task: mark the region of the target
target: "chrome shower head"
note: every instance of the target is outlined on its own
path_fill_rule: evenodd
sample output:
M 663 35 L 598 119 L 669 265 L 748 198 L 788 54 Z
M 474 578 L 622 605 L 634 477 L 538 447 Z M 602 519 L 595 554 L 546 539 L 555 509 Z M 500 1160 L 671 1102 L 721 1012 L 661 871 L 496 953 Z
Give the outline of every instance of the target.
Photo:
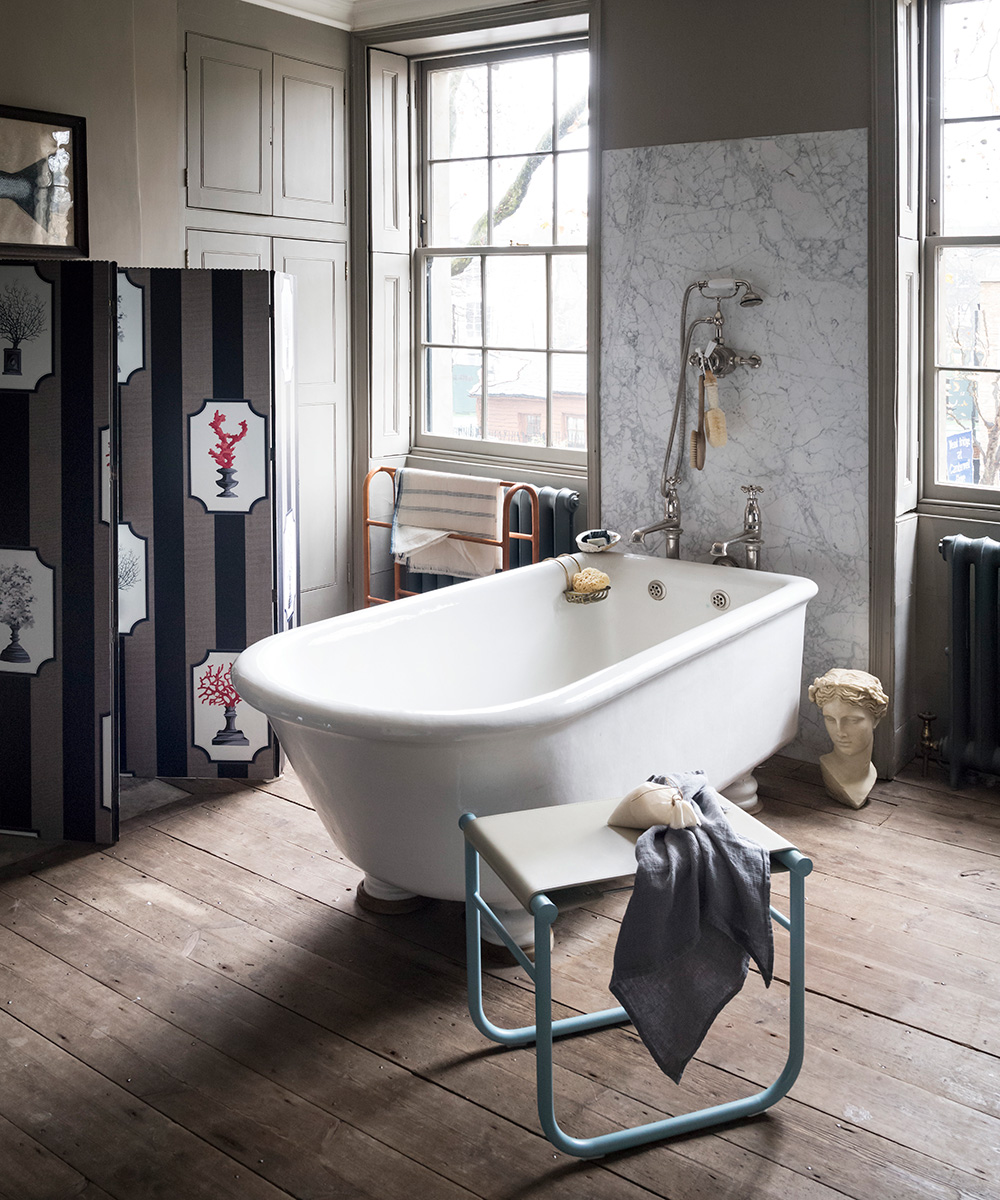
M 743 294 L 739 300 L 740 307 L 754 307 L 760 305 L 764 300 L 753 288 L 749 281 L 743 279 L 723 278 L 716 278 L 708 280 L 700 281 L 692 286 L 697 287 L 706 298 L 718 300 L 734 298 L 743 290 Z

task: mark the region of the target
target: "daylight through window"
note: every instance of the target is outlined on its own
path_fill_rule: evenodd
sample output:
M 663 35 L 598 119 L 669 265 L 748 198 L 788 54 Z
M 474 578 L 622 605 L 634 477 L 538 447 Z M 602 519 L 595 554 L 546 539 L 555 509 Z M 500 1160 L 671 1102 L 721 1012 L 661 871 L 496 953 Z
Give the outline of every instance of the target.
M 942 0 L 933 10 L 930 96 L 938 97 L 936 114 L 931 108 L 930 148 L 931 176 L 927 226 L 933 294 L 928 359 L 934 418 L 935 449 L 932 485 L 1000 489 L 1000 4 L 993 0 Z
M 472 59 L 440 60 L 424 64 L 421 77 L 423 147 L 421 245 L 417 252 L 415 289 L 420 307 L 420 383 L 422 403 L 418 440 L 431 445 L 489 444 L 540 457 L 585 450 L 587 389 L 588 55 L 585 45 L 575 41 L 537 50 L 506 51 Z

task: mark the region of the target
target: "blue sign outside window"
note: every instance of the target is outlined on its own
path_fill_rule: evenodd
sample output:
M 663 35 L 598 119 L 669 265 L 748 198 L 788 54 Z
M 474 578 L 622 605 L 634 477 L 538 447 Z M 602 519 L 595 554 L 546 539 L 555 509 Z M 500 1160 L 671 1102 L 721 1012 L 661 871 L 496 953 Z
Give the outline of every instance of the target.
M 946 455 L 947 477 L 949 483 L 974 483 L 973 440 L 971 431 L 964 431 L 947 435 L 947 450 Z

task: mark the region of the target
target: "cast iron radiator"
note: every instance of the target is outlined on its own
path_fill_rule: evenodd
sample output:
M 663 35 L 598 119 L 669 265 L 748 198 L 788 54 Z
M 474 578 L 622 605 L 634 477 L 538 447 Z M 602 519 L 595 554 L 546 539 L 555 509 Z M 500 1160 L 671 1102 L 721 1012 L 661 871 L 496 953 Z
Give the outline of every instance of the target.
M 559 554 L 576 552 L 575 535 L 575 522 L 581 499 L 579 492 L 569 488 L 544 487 L 539 489 L 540 561 Z M 404 571 L 403 586 L 405 590 L 421 593 L 461 582 L 454 577 Z M 511 532 L 531 532 L 531 519 L 529 499 L 524 493 L 518 493 L 511 502 Z M 531 543 L 512 538 L 510 556 L 511 568 L 526 565 L 531 561 Z
M 950 567 L 951 594 L 949 632 L 951 728 L 941 745 L 942 757 L 949 763 L 951 787 L 958 787 L 963 767 L 1000 775 L 1000 611 L 998 607 L 998 578 L 1000 574 L 1000 542 L 987 538 L 971 539 L 959 534 L 941 539 L 939 550 Z

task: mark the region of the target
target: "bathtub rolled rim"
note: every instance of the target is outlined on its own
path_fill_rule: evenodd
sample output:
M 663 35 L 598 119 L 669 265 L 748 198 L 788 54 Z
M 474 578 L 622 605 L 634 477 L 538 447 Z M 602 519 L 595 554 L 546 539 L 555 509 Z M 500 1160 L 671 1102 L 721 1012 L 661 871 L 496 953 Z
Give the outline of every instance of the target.
M 495 706 L 418 712 L 313 699 L 276 680 L 270 671 L 263 680 L 260 659 L 269 655 L 279 638 L 290 650 L 295 643 L 308 642 L 333 621 L 346 637 L 351 629 L 377 619 L 387 606 L 363 610 L 264 638 L 241 653 L 232 667 L 234 681 L 242 699 L 272 719 L 324 732 L 379 741 L 414 741 L 466 739 L 532 728 L 552 727 L 567 723 L 662 674 L 678 664 L 700 657 L 769 621 L 805 606 L 818 590 L 814 582 L 804 577 L 760 572 L 779 586 L 740 606 L 607 667 L 550 691 Z M 418 601 L 429 601 L 420 608 L 434 607 L 434 592 L 403 601 L 415 618 Z

